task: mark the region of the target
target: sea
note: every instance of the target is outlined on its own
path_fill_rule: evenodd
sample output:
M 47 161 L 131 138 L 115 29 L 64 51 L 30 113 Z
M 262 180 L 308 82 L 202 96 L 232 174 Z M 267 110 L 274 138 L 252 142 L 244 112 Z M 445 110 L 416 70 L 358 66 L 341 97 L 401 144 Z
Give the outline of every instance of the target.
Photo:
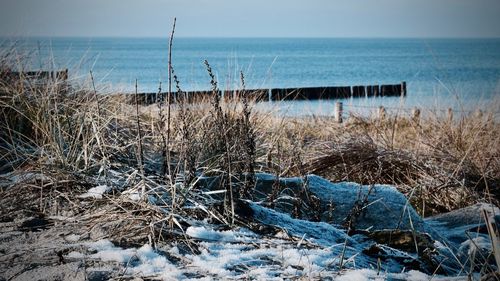
M 242 87 L 240 72 L 244 74 L 245 87 L 259 89 L 305 87 L 344 86 L 407 83 L 407 97 L 346 99 L 342 101 L 346 110 L 364 112 L 383 106 L 408 112 L 414 107 L 443 113 L 449 108 L 466 113 L 481 109 L 496 112 L 500 111 L 500 39 L 421 39 L 317 38 L 173 38 L 171 54 L 173 70 L 183 90 L 210 90 L 210 80 L 204 60 L 208 61 L 221 89 L 238 89 Z M 58 70 L 68 68 L 71 81 L 76 85 L 89 85 L 91 71 L 97 88 L 101 93 L 123 92 L 134 93 L 136 80 L 139 92 L 157 92 L 161 81 L 162 92 L 167 90 L 169 38 L 54 38 L 32 37 L 28 38 L 2 38 L 1 48 L 7 49 L 14 45 L 23 55 L 23 68 L 31 70 Z M 333 101 L 293 101 L 264 103 L 286 114 L 299 115 L 303 114 L 326 115 L 333 113 Z

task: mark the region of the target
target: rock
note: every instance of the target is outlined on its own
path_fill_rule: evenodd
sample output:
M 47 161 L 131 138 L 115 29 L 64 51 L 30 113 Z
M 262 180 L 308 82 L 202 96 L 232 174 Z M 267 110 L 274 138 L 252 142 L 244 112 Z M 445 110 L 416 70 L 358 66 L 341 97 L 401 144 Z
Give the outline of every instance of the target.
M 424 221 L 443 237 L 453 244 L 453 246 L 458 247 L 464 242 L 469 239 L 465 233 L 468 232 L 473 234 L 477 234 L 481 236 L 487 236 L 488 233 L 484 223 L 484 219 L 482 216 L 482 209 L 492 210 L 493 213 L 500 214 L 500 209 L 493 205 L 485 203 L 479 203 L 474 205 L 442 214 L 426 218 Z
M 108 271 L 102 270 L 98 270 L 100 271 L 92 271 L 88 272 L 87 280 L 90 281 L 102 281 L 109 280 L 112 274 Z
M 333 183 L 315 175 L 305 176 L 305 183 L 303 178 L 280 178 L 281 195 L 287 195 L 281 201 L 277 200 L 280 204 L 276 204 L 275 210 L 293 215 L 295 211 L 293 207 L 298 198 L 301 202 L 301 218 L 315 221 L 316 216 L 322 221 L 337 225 L 346 225 L 351 219 L 353 228 L 358 229 L 381 230 L 395 229 L 406 230 L 415 230 L 419 232 L 425 232 L 424 222 L 408 202 L 404 195 L 391 186 L 385 185 L 379 185 L 367 186 L 349 182 Z M 254 197 L 259 200 L 265 200 L 273 191 L 273 185 L 276 180 L 275 176 L 267 174 L 258 174 L 254 193 Z
M 49 227 L 51 222 L 44 217 L 43 215 L 39 215 L 38 217 L 32 217 L 27 219 L 23 221 L 19 227 L 19 230 L 24 231 L 38 231 L 46 229 Z
M 479 203 L 474 205 L 442 214 L 430 217 L 425 219 L 425 223 L 434 231 L 434 236 L 436 240 L 440 241 L 439 250 L 441 254 L 449 258 L 442 264 L 451 267 L 456 267 L 456 264 L 449 264 L 449 262 L 457 259 L 462 263 L 466 263 L 469 268 L 471 261 L 475 268 L 478 272 L 485 263 L 489 264 L 493 267 L 497 266 L 491 254 L 491 242 L 483 217 L 483 209 L 490 211 L 495 214 L 500 214 L 500 210 L 496 206 L 485 203 Z
M 500 280 L 500 272 L 491 272 L 493 273 L 489 273 L 481 277 L 480 281 L 496 281 Z
M 308 240 L 312 239 L 315 242 L 324 246 L 329 246 L 333 244 L 348 242 L 348 244 L 353 245 L 358 243 L 343 231 L 329 224 L 321 222 L 318 223 L 305 220 L 295 219 L 291 217 L 287 214 L 281 213 L 271 209 L 263 207 L 255 203 L 251 202 L 249 206 L 253 211 L 253 219 L 265 225 L 275 226 L 285 230 L 290 234 L 297 237 L 303 237 Z
M 368 256 L 379 259 L 385 263 L 392 260 L 404 266 L 405 269 L 412 270 L 417 270 L 422 271 L 426 269 L 426 265 L 416 256 L 409 255 L 405 252 L 396 250 L 381 244 L 373 244 L 367 248 L 362 251 L 362 253 Z
M 236 212 L 240 220 L 256 226 L 263 225 L 269 228 L 257 229 L 257 233 L 268 233 L 272 236 L 276 229 L 283 229 L 286 233 L 299 239 L 304 238 L 323 247 L 347 241 L 348 248 L 357 249 L 370 258 L 365 260 L 372 266 L 380 259 L 386 260 L 386 266 L 397 272 L 397 267 L 417 269 L 430 274 L 460 274 L 465 266 L 469 268 L 471 259 L 474 265 L 483 266 L 486 262 L 496 269 L 494 260 L 482 258 L 490 256 L 491 244 L 482 217 L 482 210 L 486 208 L 493 214 L 500 214 L 500 210 L 493 205 L 479 204 L 444 214 L 424 219 L 420 217 L 402 193 L 392 186 L 386 185 L 364 185 L 348 182 L 333 183 L 314 175 L 298 178 L 281 178 L 268 174 L 256 174 L 256 186 L 251 193 L 252 200 L 237 200 L 236 205 Z M 216 178 L 204 178 L 200 187 L 205 191 L 212 191 L 221 189 Z M 211 197 L 217 201 L 222 199 L 221 195 L 216 193 Z M 498 215 L 493 217 L 498 221 Z
M 384 244 L 393 248 L 407 252 L 412 253 L 422 253 L 427 249 L 434 250 L 434 246 L 433 241 L 429 235 L 423 233 L 419 233 L 410 231 L 392 230 L 383 230 L 381 231 L 376 231 L 368 233 L 368 237 L 380 244 Z

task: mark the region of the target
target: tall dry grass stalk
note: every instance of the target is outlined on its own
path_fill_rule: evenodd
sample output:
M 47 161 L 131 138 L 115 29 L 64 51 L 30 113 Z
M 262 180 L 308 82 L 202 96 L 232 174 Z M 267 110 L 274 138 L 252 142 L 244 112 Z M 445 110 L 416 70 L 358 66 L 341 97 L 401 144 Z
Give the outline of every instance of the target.
M 167 145 L 166 143 L 167 170 L 169 174 L 170 183 L 172 183 L 172 176 L 170 168 L 171 157 L 170 152 L 169 143 L 170 145 L 171 127 L 171 120 L 172 86 L 172 77 L 173 73 L 172 68 L 172 48 L 175 29 L 176 22 L 176 18 L 174 18 L 173 23 L 172 29 L 169 41 L 168 58 L 168 81 L 167 110 L 167 134 L 166 139 Z

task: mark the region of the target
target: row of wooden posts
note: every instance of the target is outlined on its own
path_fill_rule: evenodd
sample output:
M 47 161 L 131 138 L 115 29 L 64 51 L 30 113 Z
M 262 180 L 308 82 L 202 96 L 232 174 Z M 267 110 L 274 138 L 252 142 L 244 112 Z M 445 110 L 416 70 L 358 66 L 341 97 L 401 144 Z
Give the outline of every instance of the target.
M 41 87 L 42 89 L 49 85 L 55 88 L 58 93 L 63 94 L 68 93 L 70 86 L 68 82 L 68 69 L 57 71 L 25 71 L 21 72 L 15 71 L 0 71 L 0 80 L 5 81 L 14 85 L 20 85 L 26 88 Z
M 407 92 L 406 81 L 399 84 L 381 85 L 355 86 L 314 87 L 298 88 L 276 88 L 272 89 L 236 90 L 231 90 L 219 91 L 219 95 L 223 96 L 227 101 L 242 95 L 248 95 L 250 99 L 257 101 L 315 100 L 328 99 L 337 99 L 371 97 L 406 96 Z M 68 69 L 57 71 L 38 71 L 16 72 L 8 72 L 0 73 L 3 79 L 8 78 L 14 79 L 25 78 L 32 80 L 41 80 L 56 79 L 65 82 L 68 80 Z M 142 104 L 153 104 L 157 102 L 159 98 L 166 100 L 168 93 L 139 93 L 130 100 Z M 210 91 L 188 91 L 185 96 L 189 102 L 194 102 L 210 98 L 214 93 Z M 343 123 L 343 103 L 339 101 L 335 103 L 334 118 L 338 123 Z M 418 108 L 411 109 L 411 117 L 414 122 L 419 122 L 422 111 Z M 377 113 L 378 119 L 385 119 L 387 114 L 385 106 L 379 106 Z M 453 109 L 447 108 L 447 119 L 451 122 L 453 119 Z M 479 110 L 474 114 L 478 118 L 482 118 L 483 112 Z M 174 93 L 171 98 L 174 102 L 179 99 Z
M 337 123 L 343 123 L 343 102 L 336 102 L 334 110 L 334 118 Z M 420 122 L 421 112 L 420 108 L 416 108 L 411 109 L 411 120 L 416 123 Z M 385 119 L 387 115 L 387 109 L 383 106 L 379 106 L 377 109 L 377 118 L 381 120 Z M 447 108 L 446 113 L 447 121 L 452 122 L 454 117 L 454 112 L 452 108 Z M 483 111 L 477 110 L 475 113 L 475 117 L 479 119 L 483 118 Z
M 230 90 L 220 91 L 217 93 L 226 100 L 231 100 L 246 95 L 249 99 L 257 102 L 274 101 L 309 100 L 317 100 L 340 99 L 370 97 L 385 97 L 406 96 L 407 92 L 406 81 L 398 84 L 394 84 L 359 86 L 304 87 L 302 88 L 282 88 L 264 89 Z M 57 71 L 32 71 L 0 73 L 3 79 L 27 79 L 39 83 L 43 83 L 49 80 L 59 80 L 65 83 L 68 79 L 68 69 Z M 160 99 L 166 101 L 168 93 L 140 93 L 128 100 L 132 102 L 137 102 L 144 105 L 154 104 Z M 213 95 L 213 91 L 187 91 L 184 96 L 188 102 L 197 102 L 205 100 L 209 98 Z M 173 92 L 170 100 L 174 102 L 181 99 Z
M 318 100 L 341 99 L 352 98 L 375 97 L 393 97 L 406 96 L 407 92 L 406 82 L 402 82 L 398 84 L 382 85 L 354 86 L 312 87 L 294 88 L 253 89 L 241 90 L 230 90 L 218 91 L 218 94 L 226 100 L 237 99 L 245 94 L 249 99 L 257 102 L 278 101 L 309 100 Z M 213 91 L 189 91 L 184 93 L 183 97 L 179 97 L 176 93 L 172 93 L 170 100 L 174 102 L 182 98 L 187 99 L 187 102 L 195 102 L 205 100 L 209 98 L 213 95 Z M 166 101 L 168 97 L 168 93 L 138 93 L 137 100 L 140 104 L 147 105 L 156 103 L 160 99 Z M 131 101 L 135 102 L 135 98 Z
M 51 80 L 55 80 L 68 81 L 68 68 L 63 70 L 55 71 L 25 71 L 21 72 L 13 71 L 2 73 L 2 79 L 17 79 L 38 80 L 42 81 Z

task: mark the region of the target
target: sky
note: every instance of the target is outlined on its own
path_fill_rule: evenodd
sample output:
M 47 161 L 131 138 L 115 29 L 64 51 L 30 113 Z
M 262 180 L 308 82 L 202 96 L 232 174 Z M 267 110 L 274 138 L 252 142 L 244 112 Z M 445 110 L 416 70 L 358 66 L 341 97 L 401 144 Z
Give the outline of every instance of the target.
M 132 37 L 167 37 L 170 33 L 173 17 L 177 18 L 176 36 L 181 37 L 368 37 L 373 38 L 384 37 L 500 37 L 500 0 L 245 0 L 50 0 L 0 0 L 0 36 L 33 36 Z

